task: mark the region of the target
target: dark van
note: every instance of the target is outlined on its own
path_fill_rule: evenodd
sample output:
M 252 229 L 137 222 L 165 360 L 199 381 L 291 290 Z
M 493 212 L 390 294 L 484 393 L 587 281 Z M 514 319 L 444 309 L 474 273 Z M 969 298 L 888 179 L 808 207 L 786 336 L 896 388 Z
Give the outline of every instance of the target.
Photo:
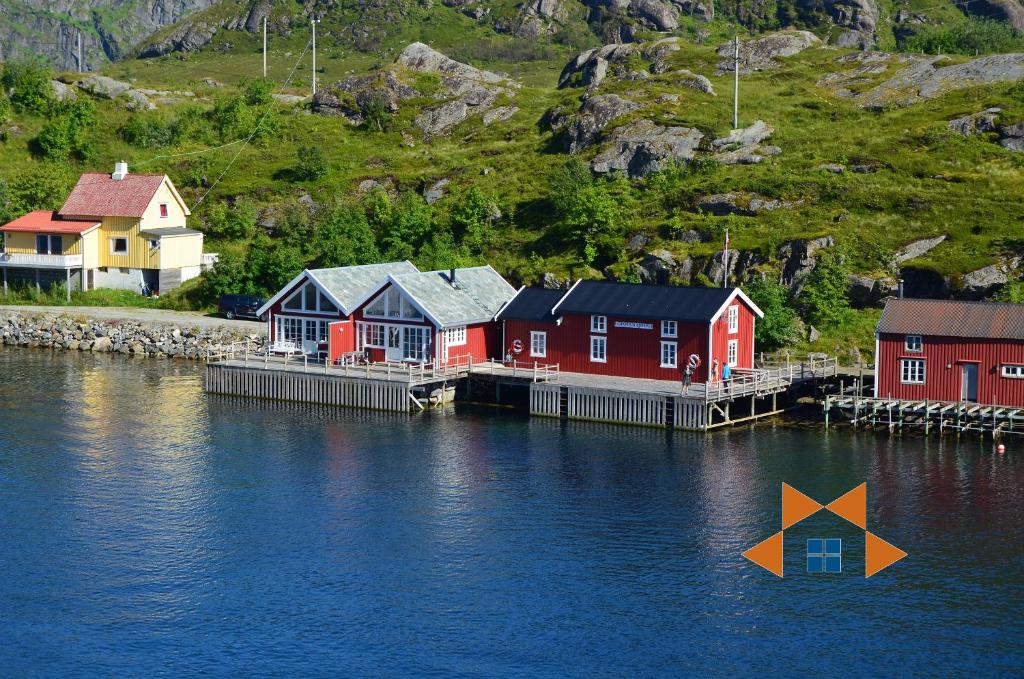
M 218 311 L 228 319 L 243 318 L 249 318 L 256 319 L 263 321 L 267 321 L 267 314 L 257 316 L 257 312 L 267 301 L 260 297 L 250 295 L 234 294 L 229 294 L 220 296 Z

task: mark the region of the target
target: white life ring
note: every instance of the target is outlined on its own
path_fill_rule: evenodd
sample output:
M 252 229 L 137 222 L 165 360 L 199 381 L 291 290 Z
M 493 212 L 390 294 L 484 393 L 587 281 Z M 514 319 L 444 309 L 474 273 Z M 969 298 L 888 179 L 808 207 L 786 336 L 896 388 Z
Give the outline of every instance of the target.
M 691 354 L 688 359 L 688 364 L 687 364 L 691 371 L 697 370 L 701 364 L 701 358 L 696 354 Z
M 517 355 L 522 353 L 523 349 L 523 342 L 519 339 L 515 339 L 512 343 L 512 351 Z

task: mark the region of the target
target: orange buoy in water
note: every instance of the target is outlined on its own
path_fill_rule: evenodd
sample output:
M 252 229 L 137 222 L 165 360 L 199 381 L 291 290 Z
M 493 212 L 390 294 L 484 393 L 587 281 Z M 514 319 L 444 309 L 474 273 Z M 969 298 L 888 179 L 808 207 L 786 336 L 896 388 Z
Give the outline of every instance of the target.
M 998 444 L 997 447 L 997 452 L 1001 454 L 1005 452 L 1005 448 L 1004 444 Z

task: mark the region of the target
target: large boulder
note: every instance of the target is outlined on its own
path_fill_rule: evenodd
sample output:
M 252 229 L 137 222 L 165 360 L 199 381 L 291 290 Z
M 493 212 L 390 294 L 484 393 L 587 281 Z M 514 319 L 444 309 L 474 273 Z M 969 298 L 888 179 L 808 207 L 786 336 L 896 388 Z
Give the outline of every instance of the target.
M 780 65 L 776 58 L 792 56 L 821 43 L 820 39 L 809 31 L 797 30 L 786 30 L 740 42 L 739 67 L 741 73 L 748 74 L 757 71 L 770 70 Z M 735 58 L 735 48 L 732 41 L 719 46 L 717 53 L 720 59 L 717 65 L 719 72 L 733 71 Z
M 404 49 L 398 58 L 397 63 L 402 66 L 412 71 L 422 73 L 434 73 L 457 80 L 466 80 L 497 84 L 505 82 L 506 78 L 498 74 L 471 66 L 454 60 L 422 43 L 417 42 L 409 45 Z
M 954 90 L 1024 80 L 1024 53 L 987 55 L 967 62 L 945 66 L 936 66 L 944 61 L 943 57 L 919 59 L 880 84 L 855 97 L 856 104 L 864 108 L 880 108 L 905 106 L 936 97 Z
M 188 52 L 197 50 L 209 44 L 218 30 L 223 27 L 223 23 L 211 22 L 198 20 L 184 23 L 168 34 L 144 46 L 139 53 L 139 58 L 159 57 L 174 52 Z
M 728 192 L 705 196 L 699 199 L 695 206 L 698 211 L 707 214 L 718 216 L 732 215 L 745 216 L 755 216 L 776 210 L 792 208 L 800 203 L 769 198 L 758 194 L 752 194 L 737 192 Z
M 574 154 L 596 142 L 600 134 L 611 121 L 640 109 L 641 105 L 613 94 L 590 96 L 582 105 L 578 114 L 565 131 L 565 147 L 570 154 Z
M 806 278 L 817 264 L 816 254 L 820 249 L 833 247 L 835 242 L 831 234 L 814 239 L 799 239 L 785 243 L 778 248 L 777 257 L 782 263 L 782 277 L 784 284 L 788 285 L 795 293 L 799 293 Z
M 712 143 L 712 147 L 716 149 L 722 149 L 730 147 L 744 147 L 756 145 L 768 138 L 774 133 L 775 129 L 762 120 L 758 120 L 748 127 L 732 130 L 728 136 L 715 139 Z
M 129 83 L 118 81 L 110 77 L 98 75 L 91 75 L 76 82 L 77 87 L 81 90 L 95 97 L 107 99 L 113 99 L 133 88 Z
M 1000 140 L 999 141 L 1000 145 L 1009 150 L 1019 152 L 1024 152 L 1024 121 L 1010 125 L 1004 125 L 999 127 Z
M 844 29 L 835 39 L 835 44 L 840 47 L 852 47 L 862 49 L 866 49 L 873 46 L 876 41 L 876 28 L 879 17 L 879 9 L 873 0 L 830 0 L 827 4 L 829 13 L 834 24 Z
M 895 263 L 900 264 L 905 262 L 922 256 L 941 244 L 948 237 L 944 234 L 935 237 L 922 239 L 911 242 L 903 246 L 895 253 L 894 258 Z
M 965 136 L 972 136 L 980 133 L 997 131 L 998 127 L 997 122 L 1002 109 L 998 107 L 992 107 L 977 113 L 950 120 L 948 124 L 949 129 Z
M 671 31 L 679 28 L 678 15 L 678 8 L 666 0 L 631 0 L 628 11 L 630 15 L 634 16 L 660 31 Z
M 595 157 L 591 164 L 592 170 L 597 173 L 606 173 L 614 170 L 623 171 L 633 178 L 642 177 L 662 169 L 672 162 L 680 163 L 692 160 L 703 136 L 696 128 L 658 126 L 650 120 L 642 119 L 618 128 L 611 135 L 609 146 Z
M 956 296 L 960 299 L 973 300 L 978 300 L 986 298 L 996 292 L 1011 280 L 1016 279 L 1019 275 L 1020 258 L 1013 258 L 1010 260 L 987 266 L 965 274 L 962 279 L 962 284 Z
M 401 81 L 393 71 L 386 70 L 379 73 L 365 76 L 351 76 L 319 90 L 313 99 L 312 108 L 314 113 L 329 116 L 341 115 L 357 123 L 361 122 L 367 109 L 378 102 L 382 103 L 389 113 L 398 113 L 401 102 L 421 95 L 415 88 Z
M 849 274 L 847 284 L 847 295 L 854 307 L 862 308 L 877 305 L 885 298 L 894 294 L 897 288 L 896 280 L 888 276 L 877 277 L 858 274 Z

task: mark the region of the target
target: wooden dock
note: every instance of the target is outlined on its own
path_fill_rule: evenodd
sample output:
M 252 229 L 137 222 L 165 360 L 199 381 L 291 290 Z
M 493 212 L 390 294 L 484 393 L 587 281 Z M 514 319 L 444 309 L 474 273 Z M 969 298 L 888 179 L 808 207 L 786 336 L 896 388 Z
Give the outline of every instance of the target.
M 511 391 L 525 392 L 529 413 L 536 416 L 698 431 L 704 431 L 770 416 L 781 412 L 778 396 L 813 381 L 836 375 L 836 359 L 818 358 L 750 370 L 735 370 L 730 381 L 693 384 L 684 390 L 680 382 L 560 372 L 559 366 L 539 363 L 459 360 L 447 365 L 375 363 L 356 365 L 335 365 L 306 356 L 279 356 L 251 351 L 248 346 L 233 346 L 212 357 L 206 366 L 205 387 L 209 393 L 283 400 L 398 412 L 416 411 L 446 401 L 458 385 L 467 393 L 474 384 L 486 386 L 486 402 L 504 403 Z
M 922 432 L 927 435 L 934 432 L 940 435 L 965 433 L 990 434 L 996 438 L 1006 435 L 1024 435 L 1024 408 L 998 405 L 988 405 L 961 401 L 957 402 L 866 397 L 842 394 L 826 396 L 823 403 L 826 428 L 835 423 L 835 417 L 855 428 L 877 429 L 882 428 L 894 433 L 913 430 Z

